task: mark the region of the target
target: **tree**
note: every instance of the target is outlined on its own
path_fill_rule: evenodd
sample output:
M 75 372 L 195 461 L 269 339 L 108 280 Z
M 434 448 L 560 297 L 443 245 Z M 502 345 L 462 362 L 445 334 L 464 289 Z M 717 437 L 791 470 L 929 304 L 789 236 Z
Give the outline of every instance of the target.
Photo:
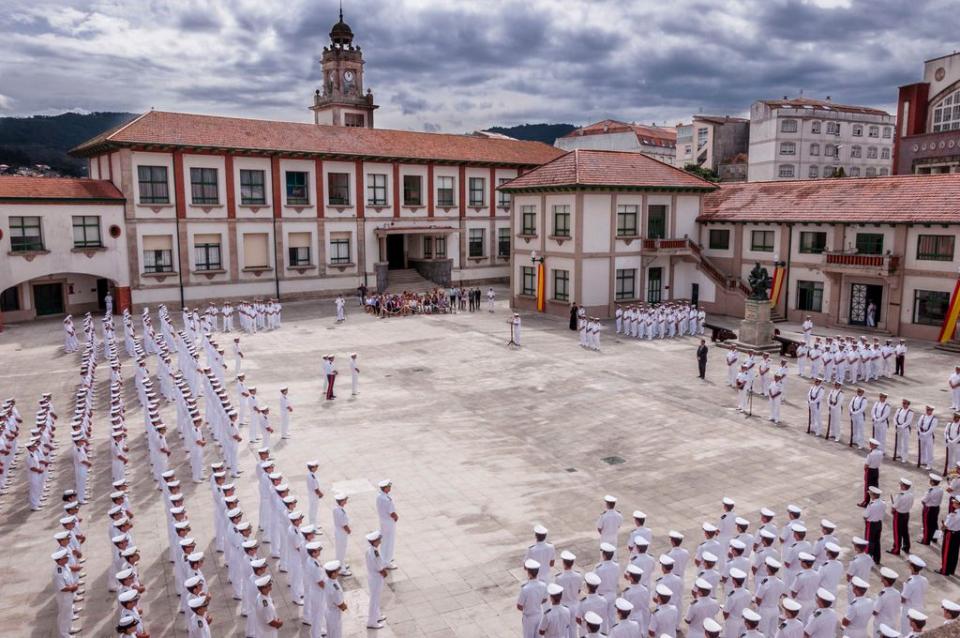
M 710 182 L 720 182 L 720 178 L 718 174 L 711 169 L 708 169 L 696 164 L 691 163 L 685 165 L 683 170 Z

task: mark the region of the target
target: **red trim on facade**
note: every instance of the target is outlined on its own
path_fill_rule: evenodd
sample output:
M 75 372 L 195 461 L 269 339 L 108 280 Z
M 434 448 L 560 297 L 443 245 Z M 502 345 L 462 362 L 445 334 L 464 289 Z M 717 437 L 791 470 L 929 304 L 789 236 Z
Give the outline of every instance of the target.
M 400 166 L 398 162 L 393 162 L 393 208 L 394 210 L 393 215 L 396 219 L 400 217 Z
M 323 160 L 318 158 L 315 161 L 315 172 L 317 207 L 317 217 L 321 219 L 324 215 L 325 206 L 324 187 L 324 181 Z
M 466 197 L 466 165 L 461 164 L 459 167 L 459 216 L 462 218 L 466 216 L 466 206 L 467 202 Z
M 356 199 L 356 206 L 357 218 L 360 219 L 364 217 L 364 211 L 363 170 L 363 160 L 356 160 L 355 163 Z
M 224 156 L 225 164 L 225 173 L 227 216 L 228 220 L 236 218 L 236 203 L 235 188 L 234 165 L 233 156 L 228 154 Z
M 897 121 L 895 128 L 892 169 L 892 174 L 907 174 L 912 173 L 912 166 L 900 166 L 901 144 L 901 137 L 922 134 L 926 132 L 926 126 L 928 110 L 929 84 L 921 82 L 900 87 L 899 92 L 897 112 Z M 906 118 L 904 118 L 904 105 L 908 101 L 909 107 Z
M 435 212 L 434 205 L 434 168 L 433 164 L 428 164 L 427 169 L 427 188 L 428 216 L 433 217 Z
M 130 310 L 131 306 L 131 289 L 128 285 L 124 287 L 116 287 L 114 290 L 115 301 L 114 310 L 115 314 L 122 314 L 124 310 Z
M 273 216 L 279 219 L 282 215 L 282 200 L 280 182 L 280 156 L 272 156 L 271 161 L 272 187 L 273 201 Z
M 176 216 L 180 218 L 186 218 L 185 188 L 184 177 L 183 154 L 181 151 L 173 151 L 173 168 Z
M 490 169 L 490 190 L 489 213 L 490 217 L 496 217 L 496 169 L 492 166 Z

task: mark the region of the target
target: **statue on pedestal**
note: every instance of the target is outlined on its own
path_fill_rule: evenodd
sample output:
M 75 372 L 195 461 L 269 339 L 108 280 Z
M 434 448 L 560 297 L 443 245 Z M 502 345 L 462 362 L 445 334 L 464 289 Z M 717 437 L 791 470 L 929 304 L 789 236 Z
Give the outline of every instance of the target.
M 772 280 L 766 268 L 764 268 L 757 262 L 748 277 L 748 283 L 751 291 L 748 299 L 759 301 L 769 301 L 769 291 L 772 285 Z

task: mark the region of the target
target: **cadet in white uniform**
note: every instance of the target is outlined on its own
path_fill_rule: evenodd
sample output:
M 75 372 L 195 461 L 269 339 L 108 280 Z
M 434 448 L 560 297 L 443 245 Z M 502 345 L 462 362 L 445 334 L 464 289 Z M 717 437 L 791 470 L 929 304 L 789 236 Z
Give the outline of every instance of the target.
M 837 630 L 838 620 L 838 615 L 832 606 L 835 601 L 835 596 L 822 588 L 817 591 L 817 602 L 818 608 L 811 616 L 804 626 L 804 635 L 808 638 L 835 638 Z
M 551 569 L 555 563 L 555 550 L 554 545 L 546 541 L 548 530 L 543 526 L 538 524 L 533 529 L 535 536 L 535 543 L 529 546 L 523 560 L 532 559 L 536 561 L 541 565 L 538 577 L 541 581 L 548 584 L 552 581 L 550 579 Z
M 524 563 L 524 567 L 527 573 L 528 580 L 522 584 L 520 590 L 516 604 L 517 609 L 522 612 L 522 620 L 523 638 L 538 638 L 538 630 L 542 615 L 542 605 L 547 601 L 547 585 L 538 579 L 540 563 L 532 559 L 527 559 Z
M 808 409 L 808 420 L 807 433 L 817 436 L 821 434 L 822 423 L 821 412 L 820 413 L 823 396 L 822 379 L 815 378 L 812 385 L 808 391 L 807 397 Z
M 380 601 L 387 572 L 386 563 L 380 554 L 379 548 L 381 541 L 381 532 L 377 530 L 366 535 L 368 545 L 365 555 L 365 559 L 367 571 L 369 592 L 369 602 L 366 628 L 371 629 L 379 629 L 384 627 L 382 620 L 386 618 L 381 614 Z
M 277 638 L 279 628 L 283 626 L 283 622 L 279 617 L 270 594 L 272 587 L 272 577 L 267 575 L 258 579 L 255 583 L 259 592 L 256 598 L 255 606 L 258 632 L 256 638 Z
M 950 408 L 952 410 L 960 410 L 960 366 L 956 366 L 954 372 L 949 376 L 948 381 L 949 388 L 951 393 L 952 401 Z
M 51 555 L 56 564 L 54 571 L 54 587 L 56 594 L 56 600 L 58 608 L 57 619 L 57 629 L 59 638 L 68 638 L 78 631 L 70 626 L 74 617 L 73 604 L 75 594 L 80 587 L 68 566 L 68 550 L 61 549 Z
M 609 495 L 605 495 L 604 500 L 606 508 L 597 521 L 596 525 L 600 538 L 601 543 L 608 543 L 616 548 L 618 545 L 618 532 L 623 520 L 623 516 L 619 511 L 615 509 L 617 501 L 616 497 Z
M 874 600 L 865 595 L 869 587 L 868 582 L 859 576 L 855 576 L 850 579 L 850 590 L 852 594 L 852 599 L 849 603 L 845 614 L 842 620 L 843 634 L 849 638 L 869 638 L 868 626 L 873 614 Z
M 867 404 L 863 388 L 857 388 L 856 394 L 851 400 L 848 407 L 848 411 L 850 419 L 850 438 L 849 447 L 858 447 L 858 449 L 864 449 L 864 416 Z
M 397 522 L 398 518 L 390 493 L 392 489 L 391 480 L 387 479 L 379 482 L 380 492 L 377 497 L 376 504 L 382 538 L 381 554 L 387 569 L 396 569 L 394 562 L 394 548 Z
M 285 386 L 280 389 L 281 396 L 280 399 L 281 425 L 281 439 L 289 439 L 289 427 L 290 415 L 293 411 L 293 407 L 288 396 L 288 388 Z
M 933 415 L 934 410 L 933 406 L 927 405 L 925 408 L 925 414 L 920 417 L 917 422 L 918 444 L 918 456 L 917 467 L 928 470 L 932 469 L 933 456 L 934 436 L 938 425 L 937 418 Z
M 359 394 L 359 379 L 360 371 L 357 362 L 357 353 L 351 353 L 349 362 L 351 375 L 352 389 L 352 396 L 355 396 Z
M 538 626 L 538 634 L 546 638 L 573 638 L 576 632 L 571 610 L 561 602 L 565 591 L 563 587 L 554 583 L 547 585 L 547 593 L 550 599 L 550 606 L 544 612 Z
M 311 525 L 317 526 L 317 515 L 321 499 L 323 498 L 323 493 L 316 473 L 319 466 L 319 460 L 312 460 L 307 462 L 306 466 L 308 471 L 306 476 L 307 488 L 308 510 L 308 519 Z
M 341 565 L 339 561 L 334 560 L 324 564 L 324 571 L 326 572 L 325 603 L 326 608 L 325 615 L 327 638 L 342 638 L 342 613 L 348 609 L 344 599 L 342 587 L 339 582 L 340 569 Z
M 902 399 L 902 407 L 897 409 L 894 419 L 895 431 L 895 444 L 893 461 L 899 460 L 905 463 L 908 461 L 910 437 L 914 414 L 910 407 L 910 401 L 906 399 Z
M 773 381 L 768 388 L 768 398 L 770 409 L 770 416 L 768 420 L 777 425 L 780 425 L 780 410 L 782 402 L 783 390 L 782 382 L 784 378 L 779 374 L 775 374 Z
M 915 555 L 909 555 L 908 564 L 912 575 L 902 584 L 901 593 L 902 612 L 901 617 L 901 633 L 907 634 L 910 630 L 910 624 L 908 614 L 912 611 L 922 612 L 925 606 L 925 598 L 929 585 L 928 579 L 921 573 L 926 566 L 925 560 Z

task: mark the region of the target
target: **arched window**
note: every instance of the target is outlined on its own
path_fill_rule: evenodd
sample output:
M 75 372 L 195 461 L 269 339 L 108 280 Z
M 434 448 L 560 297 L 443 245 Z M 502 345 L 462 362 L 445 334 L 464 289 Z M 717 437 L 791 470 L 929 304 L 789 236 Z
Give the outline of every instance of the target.
M 945 97 L 933 107 L 933 132 L 939 132 L 960 129 L 960 90 L 957 90 Z

